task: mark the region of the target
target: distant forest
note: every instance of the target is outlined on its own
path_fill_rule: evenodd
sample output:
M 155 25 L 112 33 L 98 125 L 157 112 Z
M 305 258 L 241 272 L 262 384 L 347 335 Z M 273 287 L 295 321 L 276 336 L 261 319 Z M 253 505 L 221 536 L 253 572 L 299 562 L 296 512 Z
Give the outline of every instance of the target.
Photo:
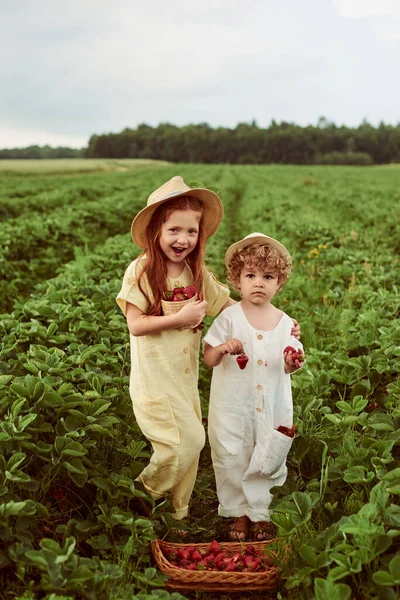
M 234 129 L 222 127 L 213 128 L 204 123 L 179 127 L 168 123 L 153 127 L 142 123 L 135 129 L 126 128 L 119 133 L 92 135 L 87 148 L 76 150 L 67 148 L 33 147 L 22 149 L 0 150 L 0 158 L 66 158 L 83 156 L 87 158 L 143 158 L 164 160 L 174 162 L 209 163 L 254 164 L 280 163 L 285 164 L 350 164 L 367 165 L 400 162 L 400 123 L 396 126 L 381 123 L 376 128 L 364 121 L 356 128 L 337 126 L 321 116 L 317 125 L 302 127 L 292 123 L 272 121 L 268 128 L 259 128 L 255 122 L 238 124 Z

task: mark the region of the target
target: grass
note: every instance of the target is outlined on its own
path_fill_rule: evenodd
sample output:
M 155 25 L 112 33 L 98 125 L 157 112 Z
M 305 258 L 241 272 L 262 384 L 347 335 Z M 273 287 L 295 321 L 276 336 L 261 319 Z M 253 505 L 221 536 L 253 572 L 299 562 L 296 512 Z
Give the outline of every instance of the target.
M 139 167 L 148 166 L 153 166 L 168 165 L 169 163 L 165 161 L 159 161 L 148 159 L 96 159 L 74 158 L 66 159 L 10 159 L 0 160 L 0 173 L 43 174 L 70 173 L 96 172 L 117 171 L 128 171 Z

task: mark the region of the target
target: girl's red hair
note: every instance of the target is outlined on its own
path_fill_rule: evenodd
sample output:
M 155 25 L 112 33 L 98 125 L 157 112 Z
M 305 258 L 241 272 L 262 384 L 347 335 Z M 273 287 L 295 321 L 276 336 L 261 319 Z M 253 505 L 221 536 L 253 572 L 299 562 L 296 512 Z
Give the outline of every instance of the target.
M 154 213 L 146 229 L 147 245 L 142 255 L 145 259 L 143 268 L 138 277 L 139 288 L 146 298 L 150 305 L 147 315 L 161 315 L 161 301 L 163 294 L 168 288 L 168 280 L 165 256 L 160 247 L 160 238 L 162 226 L 174 210 L 191 210 L 202 213 L 203 207 L 201 201 L 194 197 L 182 196 L 175 200 L 171 200 L 162 204 Z M 199 226 L 199 234 L 197 244 L 186 260 L 193 274 L 193 284 L 198 292 L 202 291 L 203 281 L 203 275 L 202 270 L 204 262 L 206 243 L 206 236 L 201 216 Z M 151 302 L 148 295 L 141 285 L 141 279 L 145 273 L 155 301 Z

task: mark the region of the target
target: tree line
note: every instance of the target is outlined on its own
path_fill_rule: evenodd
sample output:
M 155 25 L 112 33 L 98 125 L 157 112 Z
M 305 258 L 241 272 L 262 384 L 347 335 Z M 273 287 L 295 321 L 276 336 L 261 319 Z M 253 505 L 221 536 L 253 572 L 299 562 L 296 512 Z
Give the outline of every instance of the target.
M 64 158 L 79 158 L 84 156 L 85 148 L 78 149 L 67 147 L 52 147 L 48 145 L 44 146 L 33 145 L 28 147 L 22 148 L 0 149 L 0 159 L 41 159 Z
M 142 123 L 135 129 L 127 128 L 118 133 L 95 134 L 91 136 L 87 147 L 83 149 L 57 148 L 33 146 L 23 149 L 0 150 L 0 158 L 69 158 L 83 156 L 87 158 L 140 158 L 164 160 L 175 162 L 248 164 L 282 163 L 287 164 L 355 164 L 364 165 L 400 162 L 400 125 L 389 125 L 382 122 L 376 128 L 364 120 L 358 127 L 337 126 L 322 116 L 316 125 L 300 126 L 293 123 L 271 121 L 270 127 L 262 128 L 255 122 L 238 124 L 235 128 L 211 127 L 207 123 L 193 124 L 179 127 L 166 122 L 154 127 Z
M 119 133 L 111 133 L 91 136 L 84 156 L 95 158 L 144 158 L 159 159 L 174 162 L 247 164 L 281 163 L 288 164 L 360 164 L 364 165 L 400 162 L 400 122 L 396 127 L 382 123 L 375 127 L 364 121 L 356 128 L 338 126 L 321 117 L 316 126 L 308 126 L 302 127 L 292 123 L 276 123 L 274 120 L 268 128 L 259 128 L 254 120 L 251 124 L 240 123 L 233 129 L 223 127 L 213 128 L 205 123 L 180 127 L 166 123 L 154 127 L 144 124 L 139 125 L 136 129 L 125 129 Z

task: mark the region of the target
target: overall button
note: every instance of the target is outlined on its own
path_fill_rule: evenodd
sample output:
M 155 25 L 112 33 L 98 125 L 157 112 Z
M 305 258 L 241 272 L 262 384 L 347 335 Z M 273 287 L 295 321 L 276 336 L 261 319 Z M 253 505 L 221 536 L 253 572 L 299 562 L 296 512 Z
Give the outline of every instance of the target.
M 256 411 L 260 413 L 261 411 L 262 413 L 262 409 L 260 408 L 256 408 Z
M 260 341 L 261 340 L 263 339 L 263 335 L 262 334 L 258 334 L 257 337 Z
M 186 346 L 183 350 L 183 351 L 186 355 L 189 351 L 189 350 Z
M 260 384 L 259 383 L 256 387 L 257 390 L 262 390 L 262 385 Z
M 186 372 L 187 374 L 190 373 L 191 369 L 190 371 L 190 368 L 186 368 L 185 370 L 185 374 Z
M 263 362 L 260 358 L 257 362 L 258 365 L 262 365 L 263 363 Z

